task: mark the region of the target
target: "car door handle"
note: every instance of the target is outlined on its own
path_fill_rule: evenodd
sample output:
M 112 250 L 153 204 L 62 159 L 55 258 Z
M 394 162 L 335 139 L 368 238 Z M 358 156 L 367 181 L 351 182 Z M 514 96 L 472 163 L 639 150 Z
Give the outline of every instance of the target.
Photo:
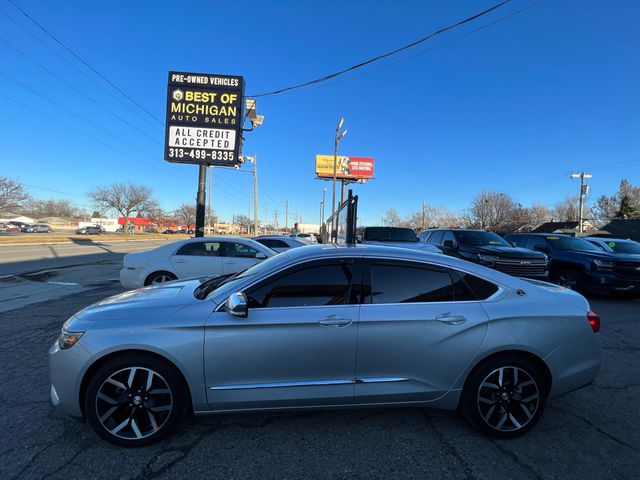
M 451 325 L 458 325 L 463 324 L 466 320 L 465 316 L 457 315 L 453 315 L 450 313 L 442 313 L 444 314 L 437 315 L 436 318 L 437 321 Z
M 327 327 L 336 327 L 340 328 L 342 327 L 346 327 L 352 324 L 352 320 L 348 318 L 344 318 L 338 317 L 334 315 L 331 315 L 319 321 L 319 325 Z
M 186 260 L 184 259 L 176 259 L 175 258 L 174 263 L 186 263 Z
M 228 260 L 223 263 L 228 264 L 234 264 L 238 263 L 236 261 Z

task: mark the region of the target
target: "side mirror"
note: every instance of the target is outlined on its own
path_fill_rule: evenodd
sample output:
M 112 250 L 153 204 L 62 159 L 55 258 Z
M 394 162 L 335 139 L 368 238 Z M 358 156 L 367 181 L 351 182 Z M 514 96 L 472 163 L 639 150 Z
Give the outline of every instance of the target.
M 512 241 L 508 243 L 513 247 L 517 247 L 517 246 L 516 242 Z
M 266 259 L 267 257 L 267 255 L 266 254 L 262 252 L 258 252 L 255 256 L 256 259 Z
M 248 315 L 248 308 L 246 299 L 245 295 L 241 292 L 236 292 L 227 298 L 225 305 L 225 309 L 229 314 L 240 317 L 246 318 Z
M 456 249 L 457 247 L 453 240 L 446 240 L 443 242 L 443 246 L 449 249 Z

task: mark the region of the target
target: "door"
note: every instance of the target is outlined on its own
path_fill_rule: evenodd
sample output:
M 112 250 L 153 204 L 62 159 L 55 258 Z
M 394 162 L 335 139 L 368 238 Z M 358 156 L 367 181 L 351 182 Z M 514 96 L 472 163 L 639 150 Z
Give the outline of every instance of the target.
M 222 265 L 224 274 L 227 274 L 239 272 L 263 260 L 255 257 L 261 252 L 256 249 L 243 243 L 223 241 L 222 258 Z
M 194 241 L 182 245 L 175 254 L 171 256 L 170 262 L 176 273 L 179 278 L 188 278 L 202 276 L 213 276 L 223 274 L 222 261 L 220 254 L 221 242 L 203 241 Z
M 205 373 L 209 406 L 215 410 L 316 406 L 352 404 L 354 388 L 356 337 L 359 308 L 353 283 L 360 283 L 353 260 L 325 260 L 304 263 L 260 282 L 244 291 L 249 306 L 247 318 L 235 317 L 223 310 L 214 312 L 207 323 L 205 338 Z
M 460 374 L 474 356 L 486 333 L 488 317 L 465 280 L 465 274 L 427 264 L 414 262 L 375 260 L 365 270 L 365 301 L 360 312 L 357 353 L 355 399 L 356 403 L 378 403 L 424 401 L 435 400 L 447 392 Z M 485 291 L 483 295 L 497 292 L 497 286 Z

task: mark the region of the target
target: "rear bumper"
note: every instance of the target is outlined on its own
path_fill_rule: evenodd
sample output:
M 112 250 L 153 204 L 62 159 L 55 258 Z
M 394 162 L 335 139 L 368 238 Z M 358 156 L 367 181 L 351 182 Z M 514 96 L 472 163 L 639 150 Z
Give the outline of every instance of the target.
M 144 286 L 144 282 L 147 276 L 147 272 L 140 268 L 131 269 L 130 267 L 123 267 L 120 271 L 120 282 L 123 288 L 128 289 L 135 289 L 140 288 Z
M 599 373 L 602 359 L 600 336 L 589 332 L 556 349 L 544 359 L 551 371 L 552 377 L 552 386 L 549 396 L 554 397 L 579 389 L 593 382 Z

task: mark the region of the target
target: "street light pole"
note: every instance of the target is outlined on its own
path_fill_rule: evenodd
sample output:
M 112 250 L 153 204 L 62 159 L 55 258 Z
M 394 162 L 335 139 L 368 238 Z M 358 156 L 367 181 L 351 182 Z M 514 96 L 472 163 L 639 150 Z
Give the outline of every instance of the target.
M 321 228 L 324 222 L 324 212 L 325 198 L 326 188 L 323 188 L 322 195 L 322 199 L 320 203 L 321 207 L 320 214 L 320 228 Z
M 254 233 L 257 237 L 258 233 L 258 185 L 257 162 L 257 155 L 255 152 L 253 157 L 254 173 Z
M 335 132 L 334 155 L 333 171 L 332 200 L 332 218 L 335 213 L 336 207 L 336 189 L 337 167 L 337 163 L 338 145 L 340 140 L 346 135 L 347 131 L 346 129 L 340 132 L 343 124 L 344 118 L 341 118 L 338 124 Z

